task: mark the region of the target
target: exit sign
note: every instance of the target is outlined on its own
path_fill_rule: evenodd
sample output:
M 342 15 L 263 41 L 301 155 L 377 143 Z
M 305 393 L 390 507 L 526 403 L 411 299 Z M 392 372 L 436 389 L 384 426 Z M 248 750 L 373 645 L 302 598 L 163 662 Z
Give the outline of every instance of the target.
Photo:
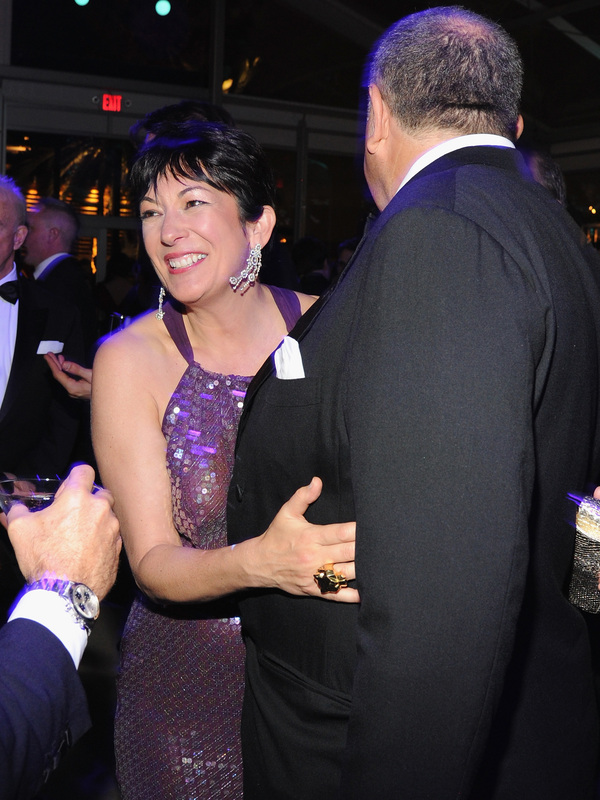
M 115 112 L 120 112 L 122 103 L 122 95 L 110 94 L 102 94 L 102 108 L 104 111 Z

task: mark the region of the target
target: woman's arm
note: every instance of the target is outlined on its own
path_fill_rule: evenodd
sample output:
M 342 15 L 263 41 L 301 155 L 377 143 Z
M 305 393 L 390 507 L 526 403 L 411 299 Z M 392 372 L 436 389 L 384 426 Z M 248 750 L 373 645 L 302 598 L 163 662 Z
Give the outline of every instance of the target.
M 277 588 L 293 594 L 321 596 L 312 576 L 323 563 L 333 563 L 349 580 L 354 578 L 354 523 L 314 527 L 302 515 L 321 492 L 319 479 L 300 489 L 282 509 L 264 535 L 235 546 L 211 550 L 184 548 L 173 523 L 170 485 L 166 467 L 165 440 L 161 430 L 162 402 L 152 393 L 158 377 L 173 388 L 185 366 L 166 356 L 158 342 L 153 348 L 135 325 L 101 345 L 95 360 L 92 399 L 92 423 L 94 447 L 103 484 L 112 491 L 130 566 L 140 589 L 157 602 L 183 602 L 206 601 L 246 588 Z M 358 593 L 348 588 L 326 598 L 346 602 L 357 602 Z

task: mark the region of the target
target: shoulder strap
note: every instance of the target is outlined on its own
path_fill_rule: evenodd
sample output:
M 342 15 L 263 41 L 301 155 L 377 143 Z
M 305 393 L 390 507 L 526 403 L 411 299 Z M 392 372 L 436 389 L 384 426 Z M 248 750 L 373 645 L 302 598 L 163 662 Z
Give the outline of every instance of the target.
M 172 303 L 168 302 L 164 304 L 164 315 L 163 320 L 168 332 L 173 340 L 179 351 L 188 364 L 193 363 L 194 359 L 193 351 L 186 331 L 182 314 L 173 308 Z
M 288 333 L 294 327 L 301 315 L 301 308 L 299 299 L 294 291 L 274 286 L 267 286 L 272 294 L 278 308 L 285 322 Z

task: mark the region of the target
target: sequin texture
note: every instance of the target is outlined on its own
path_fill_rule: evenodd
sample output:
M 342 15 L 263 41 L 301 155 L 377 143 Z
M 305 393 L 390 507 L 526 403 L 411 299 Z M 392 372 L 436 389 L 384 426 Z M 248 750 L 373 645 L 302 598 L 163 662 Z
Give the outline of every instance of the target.
M 243 686 L 243 646 L 235 606 L 228 600 L 196 606 L 160 608 L 141 596 L 135 600 L 125 628 L 119 677 L 115 741 L 118 776 L 123 800 L 239 800 L 242 796 L 242 766 L 239 731 Z M 163 430 L 167 444 L 167 462 L 172 490 L 173 518 L 185 546 L 212 549 L 226 545 L 225 510 L 240 406 L 250 378 L 212 374 L 191 361 L 172 396 L 164 415 Z

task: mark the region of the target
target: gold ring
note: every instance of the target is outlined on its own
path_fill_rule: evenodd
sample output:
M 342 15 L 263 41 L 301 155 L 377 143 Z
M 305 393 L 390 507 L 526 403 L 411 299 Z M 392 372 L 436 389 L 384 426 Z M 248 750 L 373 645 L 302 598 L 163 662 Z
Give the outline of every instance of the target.
M 333 563 L 327 563 L 320 568 L 314 575 L 314 579 L 318 586 L 322 594 L 329 593 L 337 593 L 339 589 L 347 587 L 347 578 L 341 573 L 335 573 L 333 569 Z

